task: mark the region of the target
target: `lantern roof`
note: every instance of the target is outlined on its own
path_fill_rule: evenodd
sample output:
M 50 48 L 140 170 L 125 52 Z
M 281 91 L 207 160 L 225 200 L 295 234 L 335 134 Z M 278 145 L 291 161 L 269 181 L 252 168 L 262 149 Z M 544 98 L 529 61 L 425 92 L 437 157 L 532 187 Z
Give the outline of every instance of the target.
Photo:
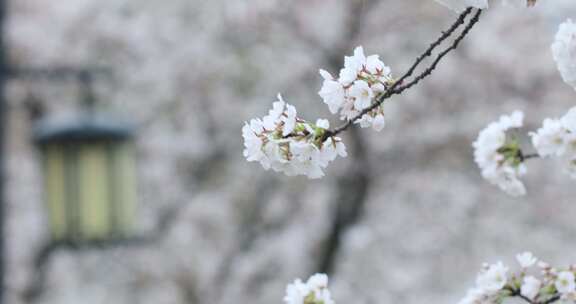
M 82 114 L 55 116 L 46 118 L 41 120 L 34 125 L 34 141 L 38 144 L 43 144 L 53 142 L 88 141 L 105 140 L 128 140 L 134 136 L 134 127 L 133 125 L 114 116 L 101 113 L 91 113 L 87 112 Z

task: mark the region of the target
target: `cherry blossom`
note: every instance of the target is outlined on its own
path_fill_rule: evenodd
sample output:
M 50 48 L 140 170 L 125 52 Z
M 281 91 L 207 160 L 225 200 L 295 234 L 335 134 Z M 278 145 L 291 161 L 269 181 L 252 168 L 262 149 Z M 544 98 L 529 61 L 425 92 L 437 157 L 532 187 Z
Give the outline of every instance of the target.
M 575 170 L 576 162 L 576 106 L 567 112 L 564 116 L 558 119 L 552 119 L 548 118 L 543 121 L 543 125 L 535 132 L 531 132 L 532 143 L 539 155 L 544 158 L 549 157 L 559 157 L 565 161 L 567 169 L 566 170 L 572 178 L 576 178 Z
M 558 291 L 560 293 L 566 296 L 572 294 L 576 292 L 576 287 L 575 276 L 573 272 L 571 271 L 564 271 L 559 273 L 554 285 Z
M 474 151 L 474 159 L 482 172 L 482 176 L 491 183 L 498 186 L 502 190 L 512 196 L 520 196 L 526 193 L 525 186 L 518 178 L 525 174 L 527 170 L 523 160 L 522 152 L 519 145 L 518 139 L 507 131 L 522 127 L 523 123 L 523 112 L 516 111 L 508 116 L 501 116 L 499 120 L 491 123 L 483 130 L 479 134 L 477 140 L 473 143 Z
M 301 279 L 297 279 L 286 287 L 286 294 L 283 301 L 287 304 L 334 304 L 328 286 L 328 276 L 325 274 L 315 274 L 308 279 L 305 284 Z
M 338 156 L 344 157 L 347 155 L 345 146 L 340 138 L 334 136 L 325 138 L 325 133 L 329 126 L 329 121 L 320 118 L 315 124 L 307 122 L 297 117 L 297 112 L 295 107 L 286 103 L 279 94 L 278 101 L 274 102 L 269 114 L 261 119 L 253 119 L 245 123 L 242 132 L 244 140 L 244 156 L 249 162 L 258 161 L 266 170 L 271 169 L 277 172 L 282 172 L 289 176 L 305 175 L 312 179 L 324 176 L 323 169 Z
M 533 276 L 528 276 L 524 277 L 523 282 L 521 286 L 521 294 L 529 299 L 534 300 L 539 293 L 542 286 L 542 282 Z
M 358 115 L 363 110 L 369 107 L 377 101 L 378 96 L 382 93 L 392 84 L 394 80 L 391 75 L 391 69 L 382 62 L 378 55 L 365 56 L 363 47 L 359 46 L 354 51 L 353 56 L 345 56 L 344 65 L 339 74 L 339 78 L 336 78 L 328 72 L 324 70 L 319 71 L 324 80 L 322 87 L 319 94 L 323 101 L 328 106 L 331 113 L 335 114 L 339 112 L 341 120 L 351 120 Z M 382 104 L 363 116 L 355 122 L 363 128 L 371 127 L 378 132 L 383 129 L 385 125 L 384 109 Z
M 526 252 L 516 255 L 516 259 L 522 268 L 527 268 L 531 267 L 536 264 L 538 260 L 537 259 L 531 252 Z
M 576 90 L 576 24 L 571 20 L 569 19 L 560 25 L 553 44 L 552 44 L 551 48 L 554 60 L 556 61 L 557 67 L 564 81 Z
M 530 304 L 552 303 L 561 299 L 566 300 L 572 300 L 576 299 L 576 282 L 573 266 L 566 269 L 552 267 L 547 263 L 540 261 L 538 265 L 541 271 L 527 276 L 527 267 L 533 267 L 537 260 L 531 253 L 526 252 L 517 255 L 517 259 L 520 263 L 522 267 L 519 272 L 511 272 L 509 268 L 501 262 L 489 265 L 485 264 L 477 276 L 475 286 L 469 289 L 464 297 L 458 304 L 505 303 L 507 298 L 519 297 Z

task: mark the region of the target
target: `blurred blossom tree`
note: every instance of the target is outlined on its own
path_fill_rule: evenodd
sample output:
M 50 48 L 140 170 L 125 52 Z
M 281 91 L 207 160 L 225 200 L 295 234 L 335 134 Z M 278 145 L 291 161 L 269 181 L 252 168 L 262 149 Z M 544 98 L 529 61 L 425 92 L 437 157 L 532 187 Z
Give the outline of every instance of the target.
M 345 57 L 344 67 L 336 78 L 323 69 L 319 72 L 325 80 L 319 94 L 333 115 L 340 112 L 340 118 L 346 123 L 334 129 L 329 129 L 328 121 L 320 119 L 314 124 L 298 117 L 294 106 L 285 103 L 280 95 L 267 115 L 260 119 L 253 119 L 242 128 L 245 149 L 244 154 L 248 161 L 257 161 L 266 169 L 282 172 L 289 176 L 304 175 L 312 179 L 324 177 L 323 169 L 338 156 L 347 157 L 346 149 L 341 138 L 335 136 L 355 124 L 381 131 L 385 126 L 383 102 L 393 96 L 398 95 L 411 88 L 430 75 L 445 56 L 456 48 L 478 21 L 483 10 L 489 8 L 488 0 L 436 0 L 452 9 L 461 13 L 454 24 L 426 49 L 403 75 L 396 79 L 391 74 L 391 69 L 380 60 L 378 55 L 366 56 L 362 47 L 357 47 L 352 57 Z M 525 160 L 542 157 L 553 156 L 566 157 L 571 177 L 576 177 L 576 106 L 560 119 L 546 119 L 542 128 L 530 135 L 537 154 L 525 154 L 516 134 L 508 135 L 509 131 L 523 127 L 524 114 L 518 110 L 509 116 L 502 116 L 481 132 L 473 145 L 475 159 L 485 178 L 512 196 L 522 196 L 527 192 L 519 177 L 527 172 Z M 491 303 L 500 303 L 507 298 L 517 297 L 531 304 L 548 304 L 560 301 L 576 301 L 576 267 L 572 266 L 564 270 L 553 268 L 541 261 L 539 265 L 544 278 L 540 280 L 532 276 L 526 276 L 526 270 L 535 264 L 537 260 L 528 252 L 517 256 L 522 268 L 521 272 L 508 278 L 508 268 L 501 263 L 486 265 L 477 278 L 477 286 L 469 291 L 460 304 Z M 561 25 L 551 49 L 558 68 L 565 82 L 576 89 L 576 25 L 570 19 Z M 327 275 L 317 273 L 305 283 L 298 279 L 287 287 L 284 301 L 288 304 L 327 304 L 334 303 L 327 288 Z M 456 35 L 451 45 L 439 53 L 428 67 L 420 74 L 410 79 L 419 65 L 452 35 Z M 533 7 L 537 1 L 515 1 Z M 455 33 L 463 25 L 460 35 Z M 475 11 L 474 15 L 467 21 L 467 17 Z
M 385 127 L 384 101 L 411 88 L 432 74 L 443 58 L 457 47 L 479 20 L 482 10 L 489 8 L 488 0 L 436 0 L 453 10 L 461 13 L 456 22 L 425 50 L 405 73 L 397 79 L 392 76 L 391 69 L 380 60 L 378 55 L 365 56 L 362 46 L 355 48 L 353 56 L 345 57 L 344 68 L 340 70 L 339 77 L 335 77 L 325 70 L 319 70 L 325 81 L 319 93 L 332 114 L 340 113 L 340 119 L 346 122 L 335 129 L 330 129 L 327 120 L 319 120 L 315 125 L 296 116 L 296 109 L 291 105 L 285 103 L 281 96 L 269 113 L 261 119 L 253 119 L 242 128 L 245 149 L 244 154 L 248 161 L 257 161 L 266 169 L 284 173 L 289 176 L 304 175 L 311 179 L 324 177 L 323 169 L 338 156 L 347 157 L 345 145 L 337 135 L 354 124 L 380 131 Z M 492 123 L 480 133 L 478 140 L 474 142 L 475 158 L 485 178 L 512 196 L 521 196 L 527 192 L 519 177 L 527 172 L 525 160 L 542 156 L 566 156 L 571 176 L 576 178 L 576 139 L 576 107 L 553 125 L 551 120 L 545 120 L 545 126 L 536 133 L 531 133 L 538 154 L 528 154 L 523 151 L 516 136 L 506 136 L 507 130 L 523 127 L 523 113 L 518 111 L 510 116 L 502 116 L 499 122 Z M 570 19 L 561 25 L 552 48 L 554 58 L 565 82 L 576 89 L 576 25 Z M 420 64 L 453 35 L 457 36 L 448 47 L 437 54 L 432 63 L 419 74 L 411 78 Z M 511 2 L 532 6 L 536 5 L 535 1 L 516 0 Z M 470 20 L 465 20 L 476 10 Z M 465 27 L 457 34 L 461 26 Z
M 499 6 L 503 1 L 442 1 L 458 11 L 455 24 L 401 73 L 389 68 L 445 21 L 432 1 L 322 0 L 275 1 L 265 0 L 210 1 L 188 0 L 156 1 L 100 0 L 14 0 L 9 39 L 15 46 L 10 58 L 17 64 L 98 64 L 117 67 L 113 90 L 100 89 L 108 101 L 104 106 L 120 108 L 142 124 L 138 152 L 146 166 L 141 171 L 144 226 L 164 228 L 151 246 L 74 253 L 59 252 L 47 267 L 47 288 L 35 301 L 45 303 L 268 303 L 279 296 L 283 282 L 298 274 L 320 272 L 335 276 L 337 298 L 365 303 L 393 301 L 407 303 L 450 299 L 449 289 L 463 281 L 461 254 L 469 261 L 471 253 L 490 254 L 504 243 L 519 247 L 518 240 L 500 240 L 502 230 L 524 235 L 523 239 L 550 249 L 570 236 L 541 242 L 542 234 L 526 234 L 517 224 L 528 219 L 518 216 L 518 208 L 490 205 L 500 197 L 477 186 L 476 176 L 462 171 L 469 158 L 469 132 L 475 132 L 479 121 L 501 110 L 502 87 L 518 95 L 536 92 L 539 98 L 551 97 L 553 82 L 542 62 L 536 60 L 526 69 L 513 69 L 514 59 L 532 60 L 538 35 L 517 38 L 524 51 L 521 57 L 507 39 L 521 32 L 525 25 L 507 14 L 482 19 L 495 30 L 475 28 L 476 38 L 456 52 L 452 52 L 472 27 L 486 5 Z M 10 157 L 12 182 L 24 190 L 12 192 L 10 201 L 17 233 L 10 248 L 10 268 L 15 277 L 8 282 L 13 303 L 24 303 L 20 296 L 39 273 L 29 261 L 43 233 L 36 217 L 34 170 L 23 142 L 15 143 Z M 317 176 L 330 161 L 332 170 L 321 183 L 299 179 L 282 179 L 258 170 L 248 170 L 239 153 L 239 121 L 258 113 L 278 91 L 285 91 L 291 106 L 279 102 L 270 117 L 251 126 L 249 157 L 261 157 L 258 139 L 277 143 L 269 148 L 278 164 L 292 159 L 291 144 L 297 149 L 298 165 L 283 171 Z M 517 115 L 497 122 L 479 143 L 479 156 L 500 158 L 504 162 L 482 163 L 492 182 L 512 184 L 518 191 L 524 160 L 536 157 L 523 151 L 510 134 L 525 122 Z M 286 301 L 329 304 L 332 298 L 327 291 L 327 277 L 317 276 L 310 280 L 294 284 Z M 33 85 L 49 112 L 67 109 L 70 103 L 62 88 Z M 555 137 L 570 134 L 569 129 L 555 122 L 538 134 L 543 151 L 552 151 Z M 344 117 L 344 125 L 331 129 L 325 120 L 304 120 L 294 115 L 298 106 L 309 119 L 329 111 Z M 499 289 L 497 295 L 522 292 L 534 299 L 538 284 L 527 276 L 526 286 Z M 341 76 L 342 57 L 361 43 L 369 50 L 386 49 L 386 56 L 366 56 L 362 47 L 347 59 Z M 383 132 L 378 140 L 361 132 L 358 127 L 385 128 L 400 126 L 401 132 Z M 572 219 L 560 220 L 571 212 L 558 212 L 553 233 L 572 223 Z M 13 84 L 11 100 L 18 100 L 18 91 L 30 89 L 30 84 Z M 313 102 L 313 85 L 323 80 L 320 102 Z M 422 83 L 421 91 L 411 89 L 434 71 L 443 76 Z M 341 156 L 346 142 L 349 162 L 331 162 L 337 156 Z M 559 289 L 570 290 L 569 274 L 563 274 Z M 488 267 L 489 274 L 502 274 L 506 266 Z M 401 112 L 394 108 L 393 97 L 403 100 Z M 551 286 L 552 276 L 533 278 Z M 451 52 L 454 60 L 443 61 L 443 69 L 434 69 Z M 481 224 L 492 226 L 496 232 L 478 229 Z M 442 99 L 442 105 L 431 107 L 428 101 Z M 556 192 L 540 195 L 560 200 Z M 462 4 L 475 4 L 475 8 L 460 10 Z M 570 0 L 561 1 L 566 9 L 573 6 Z M 329 72 L 313 73 L 320 66 Z M 464 78 L 465 67 L 474 69 Z M 527 5 L 524 0 L 506 2 Z M 479 116 L 469 114 L 486 108 Z
M 576 302 L 576 266 L 573 265 L 567 268 L 556 268 L 545 262 L 540 261 L 529 252 L 524 252 L 515 257 L 521 269 L 515 273 L 510 273 L 510 268 L 501 262 L 490 264 L 484 264 L 476 279 L 476 286 L 468 290 L 466 295 L 458 304 L 501 303 L 510 299 L 517 298 L 529 304 L 549 304 L 557 302 Z M 314 274 L 304 284 L 299 278 L 287 286 L 284 300 L 285 304 L 334 304 L 328 285 L 328 277 L 324 274 Z

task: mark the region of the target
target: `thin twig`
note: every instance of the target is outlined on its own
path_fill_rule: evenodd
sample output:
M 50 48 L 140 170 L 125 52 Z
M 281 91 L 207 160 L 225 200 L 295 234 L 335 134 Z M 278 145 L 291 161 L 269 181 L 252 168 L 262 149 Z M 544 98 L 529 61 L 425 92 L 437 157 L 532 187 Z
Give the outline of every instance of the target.
M 511 287 L 505 289 L 509 291 L 510 291 L 512 297 L 517 297 L 525 301 L 530 304 L 551 304 L 561 299 L 561 295 L 557 294 L 545 301 L 539 301 L 533 300 L 523 295 L 522 294 L 520 289 L 515 289 Z
M 522 292 L 518 289 L 507 289 L 510 290 L 512 292 L 511 296 L 516 297 L 518 297 L 530 304 L 536 304 L 538 303 L 525 296 L 520 293 Z
M 540 154 L 535 153 L 532 154 L 522 155 L 522 159 L 523 161 L 525 160 L 537 158 L 541 157 L 538 155 Z
M 405 85 L 401 85 L 405 80 L 412 76 L 417 67 L 428 57 L 430 57 L 435 49 L 439 46 L 448 38 L 453 35 L 458 28 L 465 23 L 466 17 L 472 12 L 473 8 L 469 8 L 460 14 L 458 18 L 447 31 L 442 32 L 442 35 L 427 48 L 415 61 L 405 74 L 400 78 L 378 98 L 376 102 L 342 125 L 333 130 L 327 131 L 324 136 L 327 138 L 336 135 L 350 127 L 356 121 L 360 119 L 366 114 L 378 107 L 387 99 L 395 95 L 400 94 L 418 83 L 426 77 L 430 76 L 441 60 L 450 52 L 456 49 L 462 40 L 468 35 L 470 31 L 479 20 L 482 10 L 478 10 L 472 19 L 468 23 L 462 32 L 449 47 L 439 54 L 437 56 L 433 63 L 419 75 L 411 81 Z
M 561 296 L 559 295 L 555 295 L 555 296 L 541 303 L 544 304 L 549 304 L 559 301 L 561 298 Z
M 465 38 L 473 27 L 479 20 L 482 10 L 478 10 L 463 31 L 454 41 L 452 45 L 438 55 L 434 61 L 429 67 L 413 80 L 405 85 L 403 85 L 395 90 L 392 94 L 399 94 L 415 85 L 425 78 L 432 74 L 432 73 L 436 68 L 439 62 L 449 53 L 457 48 L 462 40 Z
M 434 42 L 430 45 L 426 51 L 417 58 L 415 62 L 405 74 L 399 79 L 398 79 L 390 89 L 390 91 L 393 91 L 400 85 L 409 77 L 413 74 L 417 67 L 422 63 L 424 59 L 431 56 L 434 50 L 439 46 L 457 30 L 464 22 L 466 17 L 472 12 L 472 8 L 469 8 L 463 12 L 449 30 L 442 32 L 442 35 Z

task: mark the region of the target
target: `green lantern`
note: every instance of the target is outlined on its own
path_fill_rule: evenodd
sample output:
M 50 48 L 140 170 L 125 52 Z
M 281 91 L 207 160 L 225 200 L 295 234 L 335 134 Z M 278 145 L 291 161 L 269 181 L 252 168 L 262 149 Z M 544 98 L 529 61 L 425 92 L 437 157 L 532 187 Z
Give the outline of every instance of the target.
M 85 113 L 86 115 L 65 119 L 49 119 L 41 121 L 35 125 L 35 141 L 41 152 L 44 175 L 44 189 L 52 239 L 56 241 L 75 243 L 116 240 L 129 238 L 134 230 L 136 195 L 136 183 L 133 132 L 131 127 L 107 116 Z

